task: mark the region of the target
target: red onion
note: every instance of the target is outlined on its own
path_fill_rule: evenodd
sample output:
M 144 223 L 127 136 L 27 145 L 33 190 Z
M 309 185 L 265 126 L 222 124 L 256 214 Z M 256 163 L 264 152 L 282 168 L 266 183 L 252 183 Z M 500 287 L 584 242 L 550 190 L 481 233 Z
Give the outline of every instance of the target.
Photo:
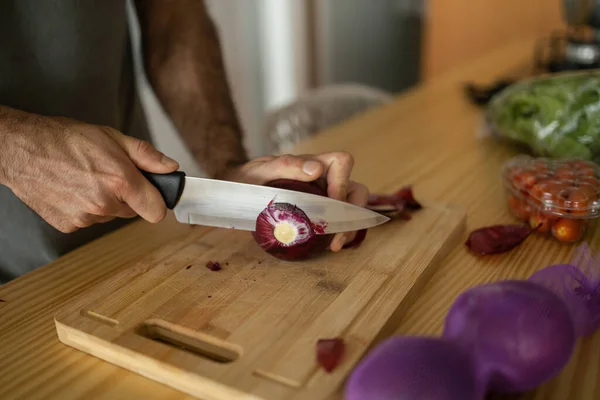
M 334 338 L 332 339 L 321 339 L 317 341 L 316 351 L 317 361 L 328 373 L 332 372 L 340 363 L 345 353 L 345 342 L 340 338 Z
M 475 372 L 476 368 L 472 356 L 462 348 L 447 340 L 431 337 L 396 336 L 388 339 L 377 346 L 358 363 L 351 373 L 344 387 L 344 400 L 415 400 L 419 399 L 444 400 L 483 400 L 485 385 L 478 381 Z
M 447 314 L 442 335 L 445 339 L 450 340 L 472 352 L 477 364 L 480 379 L 486 378 L 489 390 L 504 393 L 524 392 L 533 389 L 558 374 L 570 359 L 577 339 L 572 316 L 563 299 L 545 287 L 531 281 L 507 280 L 492 283 L 482 284 L 465 291 L 455 300 Z
M 411 400 L 415 399 L 464 400 L 483 400 L 487 393 L 521 393 L 529 391 L 557 376 L 569 362 L 579 337 L 594 334 L 600 327 L 600 254 L 593 254 L 585 243 L 576 250 L 570 264 L 557 264 L 539 270 L 527 280 L 506 280 L 478 285 L 461 293 L 452 304 L 447 314 L 441 337 L 393 337 L 378 345 L 357 364 L 345 385 L 344 400 Z
M 329 246 L 334 236 L 333 234 L 323 234 L 324 223 L 311 221 L 304 211 L 294 205 L 286 203 L 270 203 L 257 218 L 255 231 L 251 234 L 259 246 L 268 253 L 277 258 L 289 261 L 303 260 L 315 257 L 323 253 Z M 327 196 L 327 192 L 320 184 L 313 182 L 305 182 L 283 179 L 266 183 L 267 186 Z

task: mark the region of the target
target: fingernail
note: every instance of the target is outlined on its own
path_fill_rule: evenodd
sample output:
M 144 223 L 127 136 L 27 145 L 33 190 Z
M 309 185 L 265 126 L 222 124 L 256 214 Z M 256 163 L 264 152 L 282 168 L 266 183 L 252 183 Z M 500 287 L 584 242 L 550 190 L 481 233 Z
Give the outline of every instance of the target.
M 321 166 L 321 165 L 318 161 L 310 160 L 306 161 L 303 165 L 303 172 L 311 176 L 318 172 L 318 171 Z
M 165 165 L 173 165 L 178 163 L 173 159 L 163 154 L 161 159 L 161 163 Z

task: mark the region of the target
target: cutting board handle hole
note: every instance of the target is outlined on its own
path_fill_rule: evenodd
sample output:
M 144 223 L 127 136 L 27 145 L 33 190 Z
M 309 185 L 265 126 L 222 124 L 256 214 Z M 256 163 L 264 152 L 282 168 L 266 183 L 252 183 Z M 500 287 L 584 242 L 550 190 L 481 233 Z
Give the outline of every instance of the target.
M 165 321 L 158 319 L 154 319 L 143 322 L 137 329 L 137 333 L 145 337 L 200 356 L 219 363 L 230 363 L 238 359 L 241 354 L 241 348 L 235 345 L 214 337 Z

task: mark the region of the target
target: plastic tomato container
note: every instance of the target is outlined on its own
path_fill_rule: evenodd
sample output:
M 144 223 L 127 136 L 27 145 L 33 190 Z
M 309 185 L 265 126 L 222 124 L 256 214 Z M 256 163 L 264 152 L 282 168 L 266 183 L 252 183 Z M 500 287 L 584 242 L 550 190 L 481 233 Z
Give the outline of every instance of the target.
M 537 233 L 551 236 L 564 243 L 572 243 L 580 241 L 588 230 L 593 228 L 600 213 L 600 168 L 594 163 L 582 160 L 552 160 L 544 158 L 536 158 L 526 155 L 520 155 L 507 162 L 503 168 L 502 177 L 506 192 L 507 205 L 511 213 L 518 219 L 529 224 Z

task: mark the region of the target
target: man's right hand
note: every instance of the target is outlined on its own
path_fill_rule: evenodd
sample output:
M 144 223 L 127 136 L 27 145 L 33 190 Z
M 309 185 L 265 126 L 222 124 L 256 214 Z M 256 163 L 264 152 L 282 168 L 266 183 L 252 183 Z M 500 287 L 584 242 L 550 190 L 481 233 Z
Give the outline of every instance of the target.
M 116 217 L 130 218 L 138 215 L 152 223 L 162 220 L 168 210 L 159 192 L 141 173 L 139 169 L 156 173 L 168 173 L 179 169 L 178 163 L 158 151 L 148 142 L 127 136 L 109 127 L 88 124 L 63 118 L 43 117 L 0 106 L 0 182 L 8 187 L 26 204 L 51 225 L 63 233 L 69 233 L 96 223 L 108 222 Z

